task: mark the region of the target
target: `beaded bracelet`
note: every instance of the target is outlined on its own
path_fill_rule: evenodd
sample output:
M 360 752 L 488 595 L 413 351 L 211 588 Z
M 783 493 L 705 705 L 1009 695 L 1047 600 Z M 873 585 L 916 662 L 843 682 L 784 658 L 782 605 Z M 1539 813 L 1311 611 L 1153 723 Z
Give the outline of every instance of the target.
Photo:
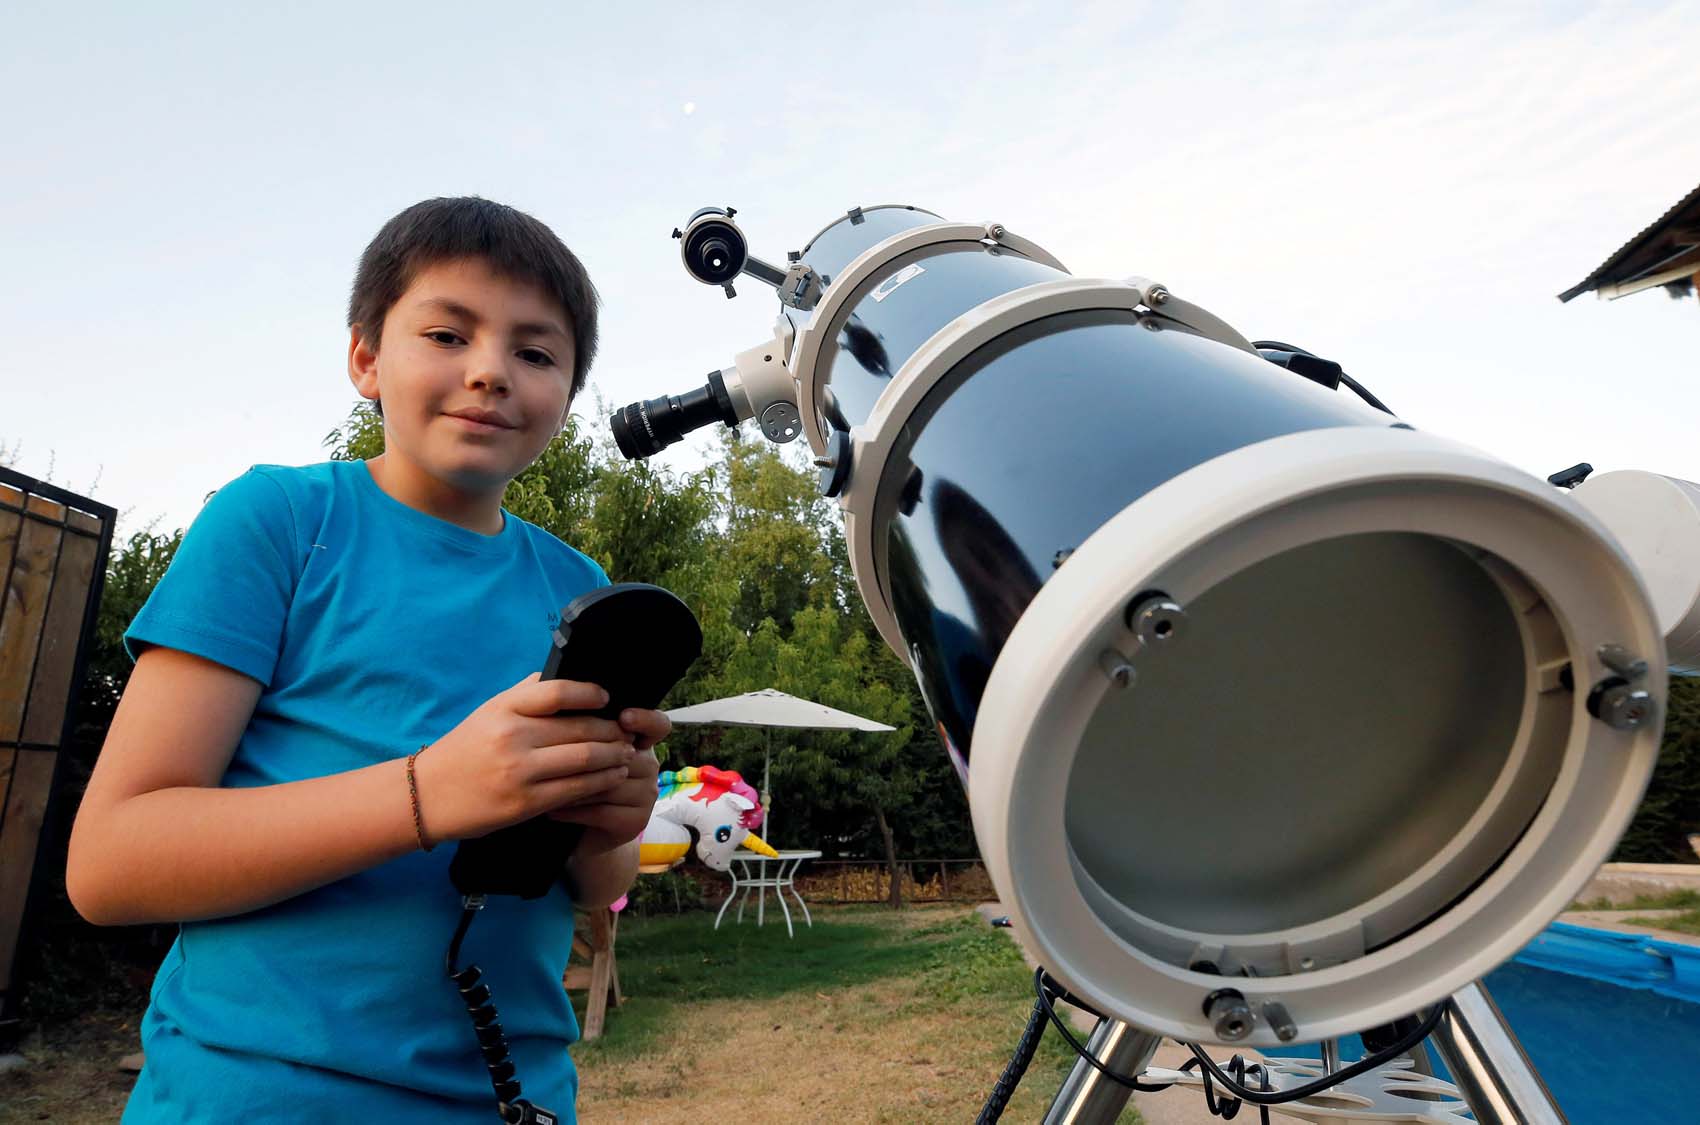
M 420 849 L 429 852 L 435 845 L 427 841 L 423 828 L 415 774 L 415 760 L 428 746 L 422 746 L 417 750 L 411 753 L 406 760 L 406 773 L 415 830 Z

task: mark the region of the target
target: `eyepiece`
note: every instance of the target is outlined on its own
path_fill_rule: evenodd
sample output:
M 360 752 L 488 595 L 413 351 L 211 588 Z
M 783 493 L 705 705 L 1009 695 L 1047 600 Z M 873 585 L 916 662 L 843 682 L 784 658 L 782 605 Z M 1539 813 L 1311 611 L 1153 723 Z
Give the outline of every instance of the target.
M 706 284 L 723 285 L 733 280 L 744 269 L 748 256 L 747 240 L 732 219 L 728 209 L 704 208 L 693 215 L 682 233 L 681 253 L 686 269 L 696 279 Z
M 625 458 L 635 460 L 650 457 L 682 439 L 685 434 L 718 421 L 735 428 L 739 420 L 719 371 L 711 372 L 704 386 L 679 396 L 661 396 L 650 400 L 631 403 L 611 414 L 610 424 L 618 449 Z

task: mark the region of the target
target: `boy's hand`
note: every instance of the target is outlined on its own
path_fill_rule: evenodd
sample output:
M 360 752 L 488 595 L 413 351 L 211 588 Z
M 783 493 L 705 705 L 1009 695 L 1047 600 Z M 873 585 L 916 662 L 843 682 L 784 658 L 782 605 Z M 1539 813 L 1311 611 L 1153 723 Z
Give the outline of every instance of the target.
M 664 740 L 671 731 L 671 721 L 664 712 L 637 708 L 628 708 L 621 713 L 619 720 L 622 728 L 632 737 L 635 748 L 640 751 L 647 750 Z
M 576 856 L 592 856 L 615 849 L 640 835 L 647 824 L 657 796 L 658 761 L 650 748 L 667 736 L 671 729 L 671 722 L 663 712 L 641 709 L 627 709 L 620 715 L 620 725 L 634 741 L 637 749 L 628 766 L 628 778 L 605 792 L 550 811 L 548 815 L 554 819 L 584 825 L 586 830 L 575 852 Z
M 419 754 L 414 766 L 420 809 L 427 838 L 438 842 L 477 837 L 566 805 L 601 799 L 627 781 L 637 753 L 632 746 L 637 736 L 614 721 L 590 717 L 561 717 L 557 712 L 593 710 L 605 705 L 608 694 L 597 685 L 565 680 L 544 681 L 535 673 L 484 703 L 456 727 Z M 656 764 L 653 754 L 635 768 L 646 772 L 650 803 L 654 801 Z M 632 836 L 648 821 L 646 812 Z

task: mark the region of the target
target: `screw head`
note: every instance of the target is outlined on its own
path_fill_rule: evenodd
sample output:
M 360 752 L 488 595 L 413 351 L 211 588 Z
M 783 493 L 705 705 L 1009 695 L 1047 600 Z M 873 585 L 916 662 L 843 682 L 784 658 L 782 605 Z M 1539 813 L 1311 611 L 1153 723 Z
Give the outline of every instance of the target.
M 1636 657 L 1620 644 L 1603 644 L 1596 652 L 1604 666 L 1631 681 L 1645 678 L 1648 672 L 1648 665 L 1646 661 Z
M 988 228 L 988 232 L 993 239 L 1002 239 L 1006 233 L 1006 228 L 1000 224 L 993 224 Z
M 1174 640 L 1184 632 L 1187 620 L 1185 610 L 1178 604 L 1161 594 L 1147 596 L 1135 602 L 1127 612 L 1126 622 L 1144 646 L 1162 645 Z
M 1147 301 L 1153 308 L 1166 303 L 1170 296 L 1169 291 L 1163 286 L 1157 285 L 1152 287 L 1147 294 Z
M 1297 1038 L 1298 1030 L 1285 1006 L 1278 1001 L 1268 1001 L 1263 1004 L 1263 1015 L 1274 1031 L 1278 1039 L 1283 1043 L 1290 1042 Z
M 1655 706 L 1651 696 L 1647 691 L 1634 688 L 1627 684 L 1618 684 L 1606 688 L 1601 692 L 1598 702 L 1599 716 L 1607 725 L 1619 730 L 1634 730 L 1648 723 L 1653 717 Z
M 1099 656 L 1099 666 L 1115 688 L 1124 689 L 1132 685 L 1136 677 L 1136 670 L 1121 653 L 1113 649 L 1106 649 Z
M 1211 1020 L 1214 1033 L 1220 1042 L 1237 1042 L 1249 1035 L 1255 1022 L 1255 1015 L 1243 995 L 1232 989 L 1222 989 L 1211 994 L 1206 999 L 1204 1007 L 1206 1017 Z

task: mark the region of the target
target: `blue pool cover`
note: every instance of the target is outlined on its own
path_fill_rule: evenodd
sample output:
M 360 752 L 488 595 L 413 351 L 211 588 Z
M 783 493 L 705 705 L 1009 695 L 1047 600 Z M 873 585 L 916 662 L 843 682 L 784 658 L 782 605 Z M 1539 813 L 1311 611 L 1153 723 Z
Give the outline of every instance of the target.
M 1514 957 L 1517 963 L 1588 978 L 1626 988 L 1647 989 L 1664 996 L 1700 1003 L 1700 948 L 1647 937 L 1555 922 Z
M 1692 1075 L 1700 1060 L 1700 947 L 1555 922 L 1509 962 L 1488 975 L 1484 983 L 1572 1125 L 1695 1125 L 1700 1122 L 1700 1099 Z M 1272 1054 L 1317 1058 L 1315 1045 L 1266 1051 Z M 1362 1057 L 1361 1043 L 1354 1037 L 1341 1043 L 1343 1059 Z M 1435 1059 L 1437 1074 L 1446 1073 Z

